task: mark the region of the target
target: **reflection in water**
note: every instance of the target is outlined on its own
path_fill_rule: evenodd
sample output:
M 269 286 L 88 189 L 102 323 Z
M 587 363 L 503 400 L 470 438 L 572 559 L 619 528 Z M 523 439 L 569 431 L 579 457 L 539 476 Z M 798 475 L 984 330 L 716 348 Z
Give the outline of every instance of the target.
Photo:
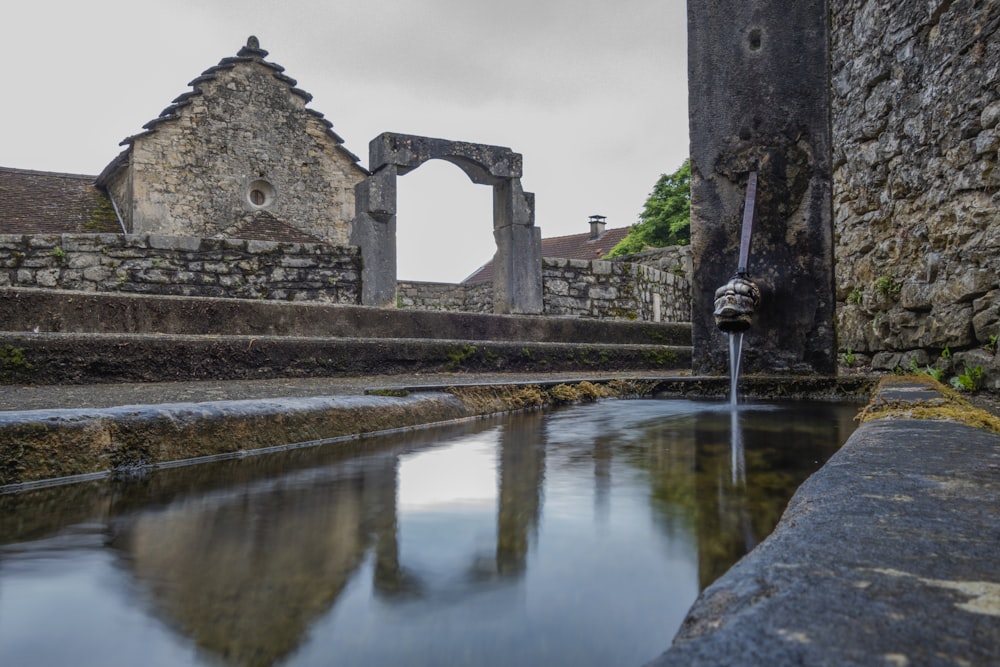
M 0 664 L 376 664 L 641 664 L 664 649 L 696 594 L 769 533 L 794 489 L 844 441 L 852 428 L 853 407 L 827 404 L 740 406 L 704 402 L 635 400 L 516 415 L 454 427 L 156 473 L 141 481 L 93 483 L 0 497 Z
M 733 486 L 741 486 L 745 487 L 746 481 L 746 472 L 745 468 L 746 464 L 743 442 L 742 431 L 739 421 L 739 412 L 737 407 L 733 405 L 730 410 L 730 419 L 731 481 Z

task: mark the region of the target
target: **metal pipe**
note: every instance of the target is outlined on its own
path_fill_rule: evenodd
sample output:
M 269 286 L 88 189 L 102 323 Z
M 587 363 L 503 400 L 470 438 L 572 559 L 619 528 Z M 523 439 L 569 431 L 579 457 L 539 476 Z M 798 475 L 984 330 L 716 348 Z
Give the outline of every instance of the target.
M 757 185 L 757 172 L 752 170 L 749 174 L 742 224 L 739 259 L 737 270 L 737 275 L 743 275 L 747 274 L 747 270 L 752 228 L 755 206 L 755 201 Z

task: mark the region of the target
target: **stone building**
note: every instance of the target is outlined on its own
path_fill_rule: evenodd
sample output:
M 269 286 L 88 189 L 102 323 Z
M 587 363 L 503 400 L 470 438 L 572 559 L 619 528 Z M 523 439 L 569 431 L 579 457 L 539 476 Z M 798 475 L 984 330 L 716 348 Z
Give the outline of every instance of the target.
M 253 36 L 235 57 L 225 58 L 191 82 L 192 89 L 176 98 L 159 116 L 145 125 L 144 132 L 125 139 L 126 149 L 97 177 L 97 186 L 107 193 L 128 233 L 212 238 L 234 238 L 347 244 L 350 222 L 354 215 L 354 186 L 368 174 L 321 113 L 305 107 L 311 98 L 278 65 L 265 60 L 267 53 Z

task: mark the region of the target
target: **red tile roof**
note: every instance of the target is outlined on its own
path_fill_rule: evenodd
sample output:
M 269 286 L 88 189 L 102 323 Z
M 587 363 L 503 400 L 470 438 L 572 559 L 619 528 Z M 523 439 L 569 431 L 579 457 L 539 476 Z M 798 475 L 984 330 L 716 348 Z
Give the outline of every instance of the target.
M 96 176 L 34 171 L 0 167 L 0 234 L 122 233 L 122 229 L 110 201 L 104 193 L 95 186 Z
M 628 234 L 629 227 L 621 227 L 607 230 L 594 239 L 589 232 L 580 234 L 546 238 L 541 241 L 543 257 L 588 260 L 595 260 L 603 257 Z M 470 283 L 492 281 L 494 277 L 493 270 L 493 261 L 491 260 L 461 282 Z

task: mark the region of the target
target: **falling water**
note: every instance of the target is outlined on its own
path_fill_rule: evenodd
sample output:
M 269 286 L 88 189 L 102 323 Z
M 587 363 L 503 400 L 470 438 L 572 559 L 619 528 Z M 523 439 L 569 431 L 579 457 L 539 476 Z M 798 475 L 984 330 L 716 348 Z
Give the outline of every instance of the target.
M 729 339 L 730 379 L 730 406 L 736 406 L 738 402 L 737 393 L 741 354 L 743 339 L 743 332 L 729 332 Z

